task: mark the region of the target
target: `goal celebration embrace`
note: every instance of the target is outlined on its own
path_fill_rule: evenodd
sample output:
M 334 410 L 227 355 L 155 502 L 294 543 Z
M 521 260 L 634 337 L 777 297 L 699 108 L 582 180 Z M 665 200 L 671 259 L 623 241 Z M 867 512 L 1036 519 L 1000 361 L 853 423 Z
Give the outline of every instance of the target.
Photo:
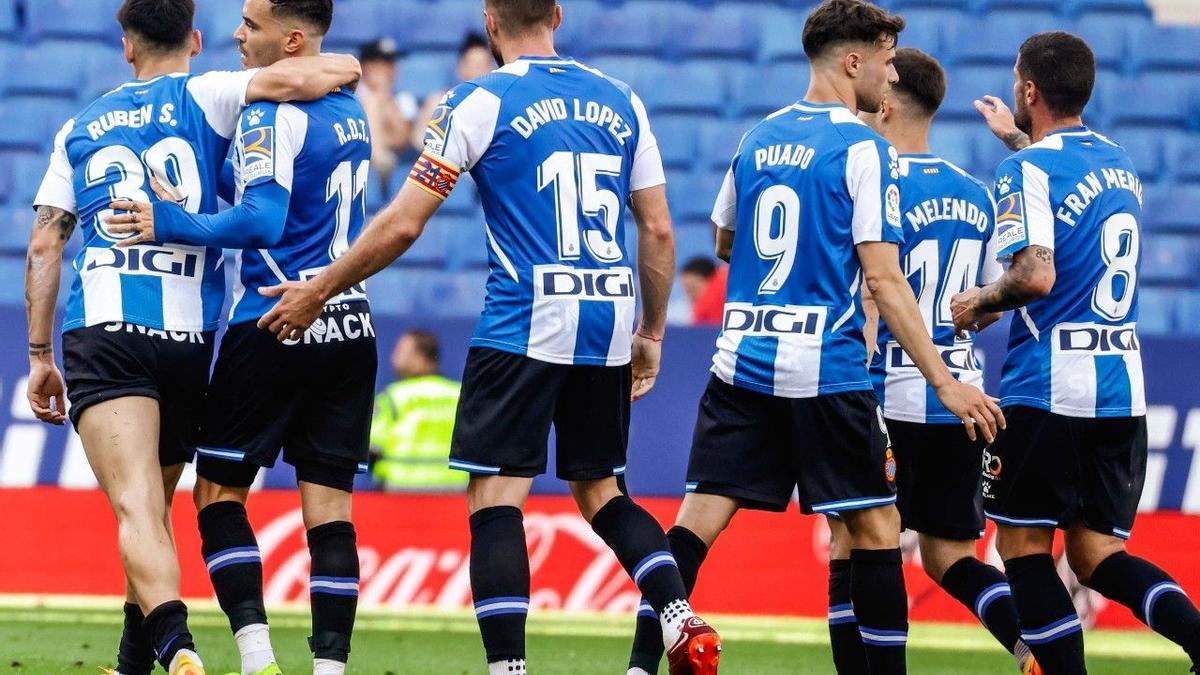
M 58 672 L 74 664 L 118 675 L 417 673 L 700 675 L 723 673 L 1020 673 L 1024 675 L 1200 672 L 1196 516 L 1153 513 L 1200 506 L 1200 472 L 1175 468 L 1200 419 L 1172 406 L 1195 400 L 1200 291 L 1191 289 L 1200 243 L 1200 91 L 1200 28 L 1165 26 L 1176 0 L 970 1 L 437 0 L 0 0 L 0 17 L 12 6 L 13 63 L 43 55 L 85 79 L 8 72 L 0 80 L 0 120 L 39 110 L 39 135 L 9 161 L 0 137 L 0 193 L 20 203 L 28 360 L 0 456 L 0 502 L 16 515 L 20 566 L 1 563 L 0 650 L 19 672 Z M 86 584 L 62 574 L 68 558 L 39 544 L 49 534 L 95 568 Z M 23 447 L 66 438 L 55 465 Z M 56 81 L 74 98 L 58 106 Z

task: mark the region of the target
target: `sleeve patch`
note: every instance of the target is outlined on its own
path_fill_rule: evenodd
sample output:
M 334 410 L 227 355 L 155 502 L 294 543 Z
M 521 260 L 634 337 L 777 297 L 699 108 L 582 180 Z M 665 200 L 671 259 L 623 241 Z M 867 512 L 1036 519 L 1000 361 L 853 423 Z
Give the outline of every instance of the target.
M 426 149 L 440 155 L 444 152 L 448 131 L 451 108 L 447 101 L 449 95 L 436 107 L 426 128 L 424 140 L 424 145 Z
M 1027 229 L 1025 223 L 1023 196 L 1021 192 L 1014 192 L 997 201 L 996 230 L 997 248 L 1002 252 L 1012 246 L 1024 242 L 1027 238 Z
M 243 151 L 242 178 L 244 184 L 248 185 L 259 179 L 274 178 L 275 127 L 258 127 L 242 134 L 241 140 Z
M 449 165 L 440 157 L 427 150 L 418 159 L 411 170 L 408 180 L 442 200 L 446 199 L 453 190 L 461 173 Z
M 887 223 L 894 227 L 901 227 L 901 215 L 900 192 L 897 184 L 889 184 L 886 190 L 885 197 L 885 218 Z

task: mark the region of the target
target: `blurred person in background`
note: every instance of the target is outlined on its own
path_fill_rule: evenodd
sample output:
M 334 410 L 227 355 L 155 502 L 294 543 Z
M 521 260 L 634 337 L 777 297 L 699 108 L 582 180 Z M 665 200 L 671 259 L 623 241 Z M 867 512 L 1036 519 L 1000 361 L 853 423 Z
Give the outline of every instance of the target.
M 419 110 L 419 104 L 414 95 L 407 91 L 397 91 L 398 68 L 397 60 L 404 56 L 392 38 L 382 38 L 360 46 L 360 58 L 363 74 L 357 93 L 360 101 L 367 114 L 368 123 L 374 139 L 371 166 L 378 179 L 383 194 L 387 194 L 392 174 L 398 161 L 410 148 L 410 139 Z
M 399 338 L 391 355 L 391 363 L 397 379 L 377 396 L 370 437 L 374 479 L 387 491 L 459 491 L 464 490 L 470 475 L 447 466 L 461 384 L 440 374 L 440 345 L 436 336 L 425 330 L 409 330 Z
M 466 35 L 458 51 L 458 57 L 455 69 L 455 85 L 473 80 L 489 73 L 497 67 L 486 39 L 480 34 L 472 32 Z M 425 132 L 443 98 L 451 89 L 429 93 L 421 108 L 418 123 L 413 128 L 410 134 L 411 146 L 418 152 L 424 151 L 426 138 Z
M 728 267 L 706 256 L 698 256 L 686 262 L 681 271 L 680 278 L 685 294 L 691 304 L 691 315 L 690 324 L 695 325 L 720 325 L 722 321 L 728 278 Z

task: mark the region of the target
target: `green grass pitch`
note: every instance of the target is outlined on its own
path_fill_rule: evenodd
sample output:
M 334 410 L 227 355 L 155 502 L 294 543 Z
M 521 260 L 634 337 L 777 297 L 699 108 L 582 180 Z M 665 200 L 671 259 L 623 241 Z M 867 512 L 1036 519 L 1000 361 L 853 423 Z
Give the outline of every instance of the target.
M 46 603 L 8 599 L 0 604 L 0 674 L 96 673 L 98 666 L 113 666 L 121 619 L 118 603 Z M 467 613 L 370 613 L 359 616 L 348 672 L 375 675 L 478 675 L 485 672 L 482 648 L 473 618 Z M 832 674 L 823 621 L 775 618 L 712 617 L 726 639 L 721 672 L 729 675 Z M 624 675 L 633 617 L 535 614 L 529 620 L 529 666 L 533 675 Z M 917 624 L 912 629 L 909 644 L 909 671 L 918 675 L 1015 674 L 1013 662 L 982 629 L 967 625 Z M 1146 632 L 1094 632 L 1088 633 L 1089 671 L 1094 675 L 1183 675 L 1190 667 L 1177 647 Z M 191 624 L 210 675 L 235 671 L 238 665 L 236 649 L 223 616 L 209 605 L 193 607 Z M 271 619 L 273 641 L 284 673 L 312 672 L 307 648 L 308 618 L 301 607 L 275 610 Z

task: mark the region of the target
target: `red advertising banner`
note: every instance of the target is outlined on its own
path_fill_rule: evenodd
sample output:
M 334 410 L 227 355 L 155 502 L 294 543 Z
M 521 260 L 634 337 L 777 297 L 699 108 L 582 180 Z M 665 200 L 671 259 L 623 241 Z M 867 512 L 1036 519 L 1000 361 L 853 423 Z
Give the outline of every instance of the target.
M 375 608 L 436 607 L 457 609 L 470 606 L 468 567 L 469 536 L 464 498 L 456 496 L 393 495 L 365 493 L 356 495 L 354 510 L 362 569 L 360 605 Z M 0 551 L 0 593 L 94 595 L 118 595 L 124 592 L 113 517 L 102 493 L 51 488 L 0 490 L 0 512 L 7 514 Z M 717 543 L 703 568 L 693 604 L 705 612 L 739 614 L 824 616 L 826 609 L 826 556 L 828 532 L 822 519 L 802 516 L 794 510 L 784 514 L 743 511 Z M 570 497 L 542 497 L 530 498 L 525 518 L 533 579 L 532 603 L 535 608 L 633 613 L 639 595 L 618 563 L 578 514 Z M 304 600 L 307 593 L 308 555 L 297 492 L 265 491 L 253 494 L 249 508 L 263 557 L 267 603 Z M 1194 552 L 1200 548 L 1200 518 L 1159 512 L 1139 517 L 1130 549 L 1148 555 L 1174 575 L 1186 589 L 1200 589 L 1200 568 L 1194 564 Z M 972 621 L 970 614 L 931 583 L 920 569 L 914 538 L 906 537 L 906 570 L 913 620 Z M 183 494 L 175 506 L 174 521 L 183 574 L 183 596 L 190 598 L 212 598 L 212 591 L 203 565 L 192 503 Z M 1077 587 L 1076 598 L 1081 610 L 1097 625 L 1116 628 L 1139 625 L 1128 611 Z M 666 525 L 671 523 L 679 502 L 673 499 L 649 499 L 641 501 Z M 993 555 L 990 532 L 980 547 Z

